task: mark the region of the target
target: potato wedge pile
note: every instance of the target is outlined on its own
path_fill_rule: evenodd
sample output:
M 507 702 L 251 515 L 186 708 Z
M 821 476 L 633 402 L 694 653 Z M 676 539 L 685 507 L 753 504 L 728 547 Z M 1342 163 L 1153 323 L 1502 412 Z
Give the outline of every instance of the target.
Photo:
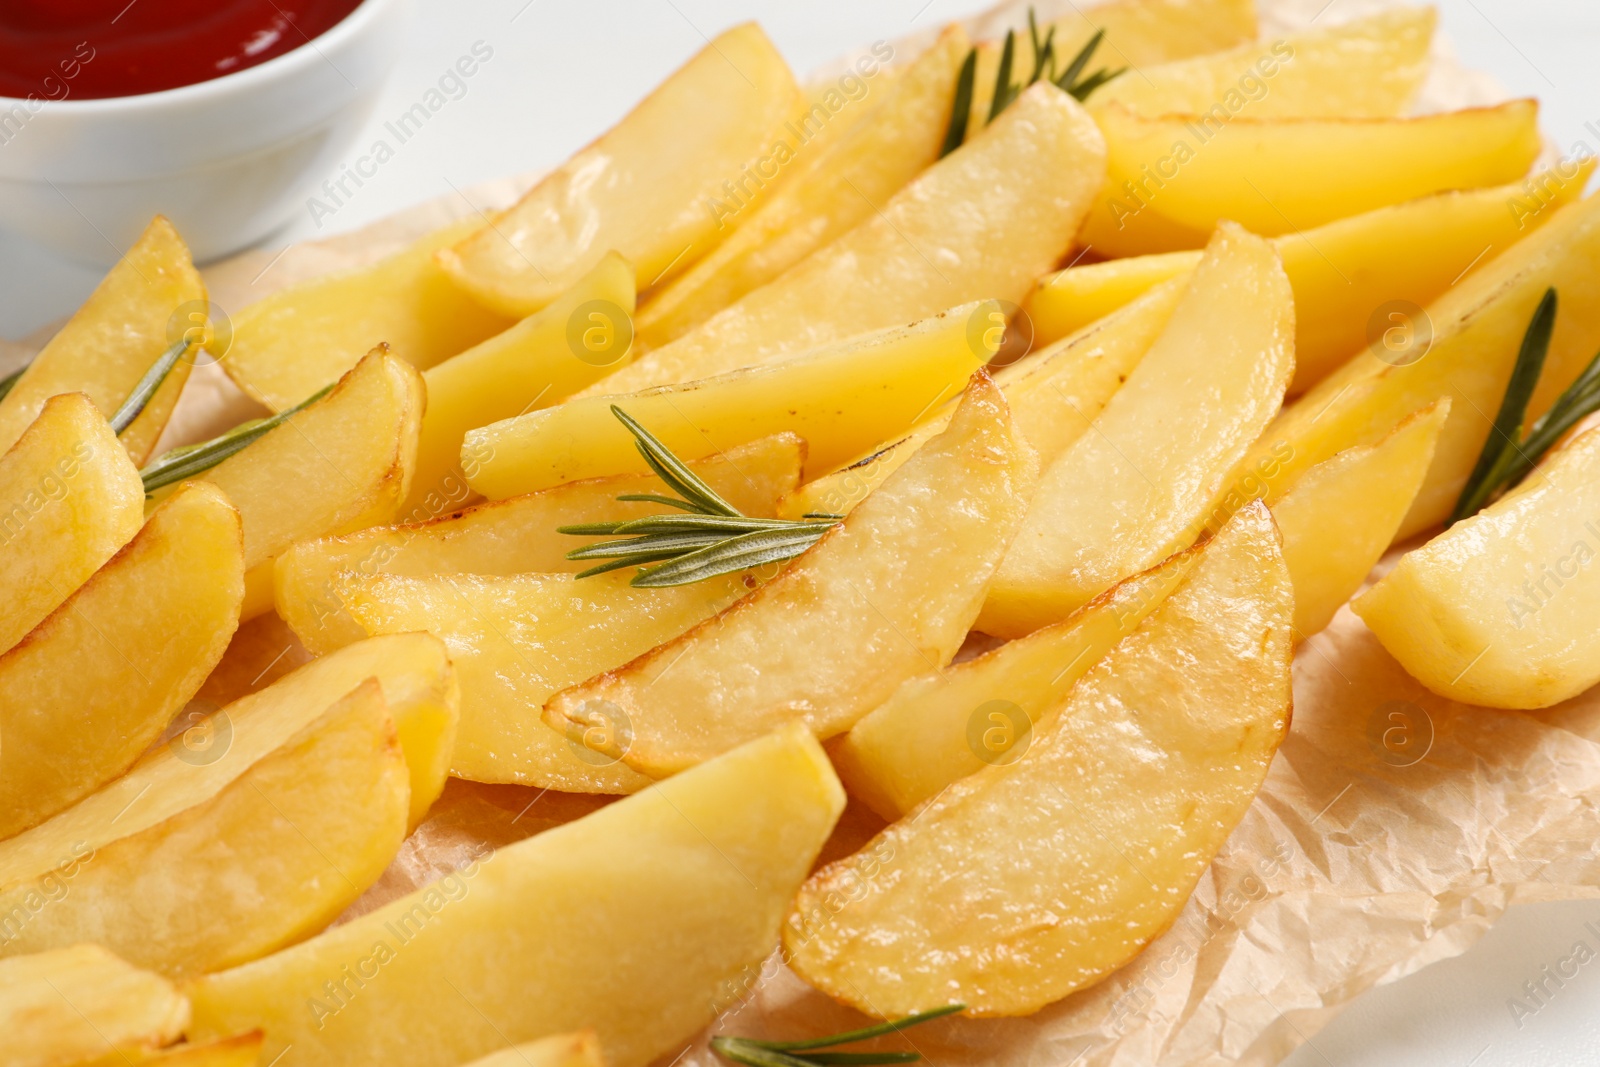
M 0 1026 L 7 1064 L 641 1066 L 675 1054 L 761 982 L 773 951 L 814 988 L 875 1018 L 1027 1015 L 1106 978 L 1168 928 L 1254 799 L 1292 722 L 1291 658 L 1347 604 L 1424 685 L 1465 703 L 1543 709 L 1600 683 L 1600 429 L 1574 429 L 1600 402 L 1600 206 L 1583 195 L 1593 161 L 1542 159 L 1536 101 L 1418 114 L 1436 16 L 1405 6 L 1269 40 L 1245 0 L 1113 0 L 991 40 L 950 25 L 919 51 L 879 43 L 840 76 L 802 84 L 756 24 L 723 32 L 610 129 L 500 212 L 445 227 L 381 262 L 286 289 L 239 313 L 228 331 L 188 329 L 206 293 L 180 237 L 160 218 L 26 370 L 0 390 L 0 853 Z M 267 417 L 155 455 L 190 368 L 206 346 Z M 724 1035 L 711 1046 L 733 1062 L 778 1063 L 761 1041 Z M 1359 592 L 1383 554 L 1415 537 L 1386 578 Z

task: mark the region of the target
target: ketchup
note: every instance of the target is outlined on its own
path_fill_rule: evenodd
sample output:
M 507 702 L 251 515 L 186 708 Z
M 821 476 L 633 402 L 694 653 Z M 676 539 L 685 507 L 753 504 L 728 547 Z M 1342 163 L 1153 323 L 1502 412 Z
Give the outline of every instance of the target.
M 5 0 L 0 5 L 0 96 L 46 99 L 118 97 L 153 92 L 210 80 L 262 63 L 294 49 L 334 27 L 357 7 L 362 0 L 132 0 Z

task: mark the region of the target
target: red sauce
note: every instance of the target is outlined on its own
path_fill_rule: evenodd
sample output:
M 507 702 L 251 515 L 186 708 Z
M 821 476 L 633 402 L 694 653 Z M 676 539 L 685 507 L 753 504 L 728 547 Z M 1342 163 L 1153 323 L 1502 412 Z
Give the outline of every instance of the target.
M 299 47 L 336 25 L 358 6 L 361 0 L 132 0 L 3 0 L 0 4 L 0 96 L 46 99 L 119 97 L 159 91 L 217 78 L 258 64 Z

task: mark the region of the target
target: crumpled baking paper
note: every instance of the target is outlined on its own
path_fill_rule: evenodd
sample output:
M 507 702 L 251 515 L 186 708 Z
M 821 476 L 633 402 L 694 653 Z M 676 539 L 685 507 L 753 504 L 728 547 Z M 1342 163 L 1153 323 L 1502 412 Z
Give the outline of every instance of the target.
M 1347 608 L 1326 631 L 1301 646 L 1296 657 L 1294 724 L 1257 799 L 1170 930 L 1107 981 L 1023 1019 L 938 1020 L 890 1041 L 919 1049 L 935 1065 L 1070 1067 L 1277 1063 L 1362 992 L 1467 950 L 1512 903 L 1600 896 L 1600 689 L 1537 716 L 1481 709 L 1438 699 L 1408 677 Z M 454 781 L 385 874 L 344 916 L 362 914 L 465 863 L 475 845 L 504 845 L 593 811 L 610 800 Z M 534 177 L 522 175 L 426 204 L 354 233 L 287 249 L 247 253 L 205 271 L 215 304 L 233 311 L 295 281 L 382 258 L 428 230 L 472 211 L 509 203 Z M 708 1033 L 802 1037 L 862 1026 L 862 1017 L 808 989 L 774 955 Z M 204 438 L 261 411 L 212 366 L 197 368 L 163 446 Z M 306 657 L 271 616 L 242 630 L 229 672 L 260 684 Z M 1419 111 L 1495 102 L 1506 95 L 1491 78 L 1462 68 L 1441 41 Z M 1348 19 L 1386 5 L 1383 0 L 1282 0 L 1263 15 L 1264 36 Z M 852 805 L 822 858 L 829 861 L 862 846 L 879 827 L 874 818 Z M 970 21 L 972 33 L 988 37 L 1025 23 L 1026 3 L 1006 3 Z M 705 1067 L 718 1062 L 703 1037 L 661 1063 Z M 933 38 L 931 25 L 892 43 L 903 60 Z M 1071 11 L 1068 0 L 1035 4 L 1043 18 Z

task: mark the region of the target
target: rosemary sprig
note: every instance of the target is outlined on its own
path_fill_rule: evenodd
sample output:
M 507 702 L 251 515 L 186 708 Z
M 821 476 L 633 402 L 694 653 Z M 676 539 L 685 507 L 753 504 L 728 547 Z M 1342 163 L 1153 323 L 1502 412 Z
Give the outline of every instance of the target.
M 247 421 L 208 441 L 172 449 L 150 462 L 140 473 L 147 495 L 166 486 L 198 475 L 214 467 L 262 437 L 331 392 L 334 386 L 330 384 L 300 403 L 267 418 Z
M 918 1052 L 831 1052 L 815 1051 L 858 1042 L 898 1032 L 915 1025 L 952 1014 L 963 1009 L 964 1004 L 953 1004 L 869 1027 L 816 1039 L 787 1042 L 764 1041 L 746 1038 L 722 1036 L 713 1037 L 710 1043 L 713 1050 L 730 1061 L 754 1067 L 823 1067 L 827 1065 L 865 1065 L 911 1063 L 922 1059 Z
M 1033 55 L 1033 70 L 1026 82 L 1013 85 L 1013 70 L 1016 64 L 1016 33 L 1008 29 L 1003 44 L 986 123 L 993 122 L 1020 94 L 1023 89 L 1042 79 L 1047 79 L 1082 102 L 1097 89 L 1126 71 L 1126 67 L 1113 70 L 1102 68 L 1084 78 L 1083 73 L 1105 36 L 1104 28 L 1098 29 L 1060 73 L 1056 74 L 1055 28 L 1053 24 L 1041 38 L 1034 10 L 1030 6 L 1028 14 L 1029 38 Z M 945 139 L 940 154 L 941 158 L 958 148 L 965 140 L 968 132 L 975 86 L 977 49 L 973 48 L 967 55 L 958 77 Z
M 114 432 L 121 435 L 142 412 L 190 346 L 187 340 L 179 340 L 158 358 L 136 384 L 128 397 L 112 416 L 109 421 Z
M 557 531 L 563 534 L 613 537 L 569 551 L 567 558 L 575 561 L 606 560 L 577 574 L 579 579 L 631 566 L 640 567 L 630 584 L 636 587 L 655 588 L 682 585 L 797 556 L 817 542 L 841 517 L 810 513 L 801 520 L 766 519 L 746 517 L 714 491 L 663 444 L 615 404 L 610 409 L 634 437 L 636 447 L 650 468 L 679 496 L 675 498 L 653 493 L 620 495 L 618 501 L 647 502 L 673 507 L 684 514 L 661 514 L 630 520 L 561 526 Z
M 1524 335 L 1508 386 L 1487 441 L 1448 521 L 1447 526 L 1476 513 L 1501 492 L 1516 486 L 1567 431 L 1600 407 L 1600 353 L 1596 356 L 1543 416 L 1534 422 L 1525 437 L 1522 433 L 1527 407 L 1540 377 L 1550 344 L 1558 308 L 1557 291 L 1550 287 L 1541 300 Z

